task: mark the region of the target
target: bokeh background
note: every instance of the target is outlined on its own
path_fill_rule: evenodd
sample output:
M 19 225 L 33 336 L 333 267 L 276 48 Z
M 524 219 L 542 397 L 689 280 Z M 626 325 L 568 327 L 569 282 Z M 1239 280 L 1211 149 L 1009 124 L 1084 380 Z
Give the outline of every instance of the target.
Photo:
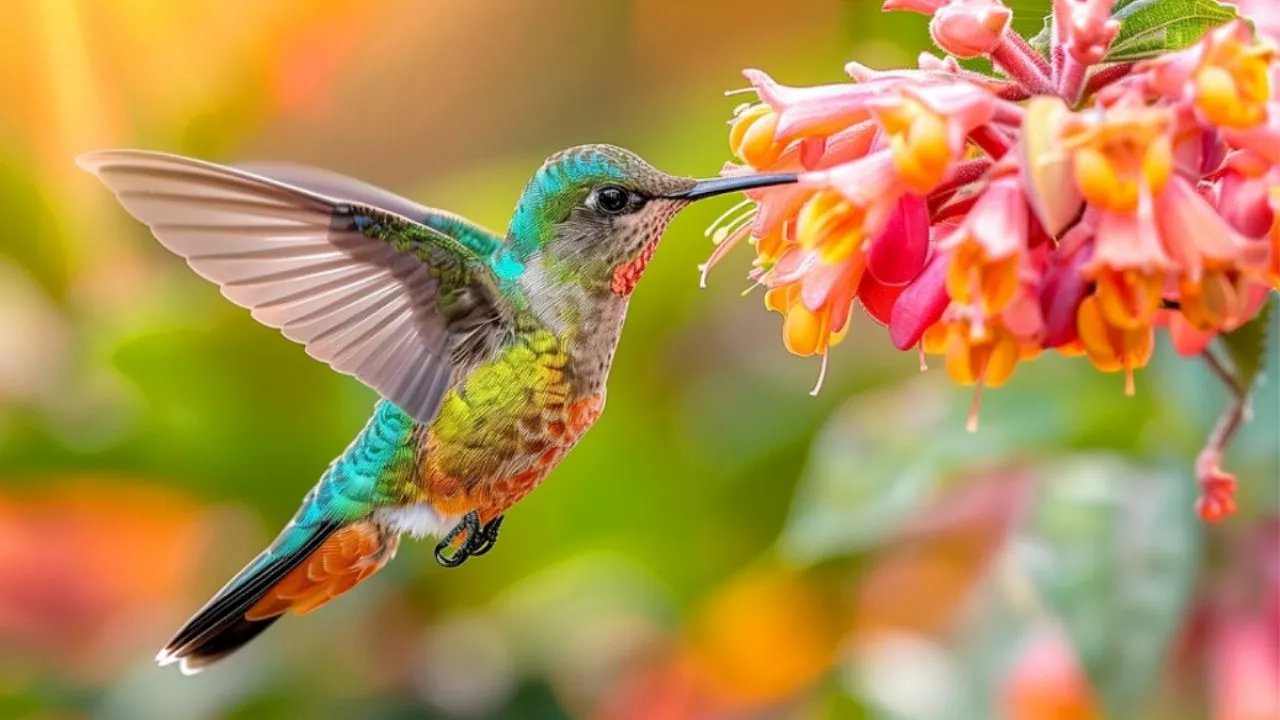
M 796 85 L 838 80 L 847 59 L 879 66 L 911 64 L 928 39 L 920 17 L 880 15 L 877 2 L 825 0 L 568 0 L 447 2 L 443 0 L 34 0 L 6 5 L 0 31 L 0 718 L 760 718 L 1043 719 L 1106 718 L 1257 720 L 1280 717 L 1280 405 L 1274 380 L 1263 388 L 1227 462 L 1242 480 L 1240 513 L 1218 527 L 1196 519 L 1191 463 L 1226 398 L 1205 370 L 1162 349 L 1131 397 L 1081 359 L 1042 357 L 984 400 L 980 432 L 963 430 L 971 394 L 892 349 L 881 329 L 859 315 L 819 398 L 808 396 L 818 366 L 787 355 L 758 296 L 741 299 L 749 252 L 728 261 L 700 291 L 696 267 L 712 248 L 702 231 L 732 200 L 709 203 L 677 218 L 634 301 L 602 421 L 543 487 L 510 513 L 497 551 L 454 571 L 436 567 L 428 543 L 407 543 L 393 565 L 357 590 L 304 619 L 289 618 L 229 661 L 191 679 L 150 660 L 177 625 L 276 533 L 306 489 L 364 422 L 375 396 L 236 309 L 148 237 L 72 159 L 84 150 L 118 145 L 160 149 L 216 160 L 284 159 L 331 167 L 501 228 L 528 174 L 553 150 L 587 141 L 623 144 L 673 173 L 713 175 L 727 156 L 725 129 L 743 67 L 759 66 Z M 1024 29 L 1038 26 L 1044 2 L 1013 2 Z M 1280 379 L 1275 351 L 1264 372 Z

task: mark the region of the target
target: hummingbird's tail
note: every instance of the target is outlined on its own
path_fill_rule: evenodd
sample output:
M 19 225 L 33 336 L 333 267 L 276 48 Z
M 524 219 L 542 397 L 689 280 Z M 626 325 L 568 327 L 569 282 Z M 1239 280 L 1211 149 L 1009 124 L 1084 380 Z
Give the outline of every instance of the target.
M 307 523 L 297 520 L 285 528 L 274 542 L 230 581 L 177 632 L 156 658 L 160 666 L 180 661 L 183 673 L 192 674 L 237 650 L 268 628 L 286 612 L 308 613 L 348 590 L 377 571 L 395 555 L 400 535 L 367 519 L 350 523 L 326 519 Z

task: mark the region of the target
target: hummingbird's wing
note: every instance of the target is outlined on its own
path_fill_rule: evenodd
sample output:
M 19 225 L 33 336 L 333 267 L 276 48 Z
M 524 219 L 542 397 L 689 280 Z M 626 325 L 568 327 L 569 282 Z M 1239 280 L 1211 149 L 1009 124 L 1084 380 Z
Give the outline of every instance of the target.
M 331 198 L 336 198 L 380 208 L 446 233 L 478 255 L 487 258 L 494 254 L 503 244 L 503 237 L 461 216 L 434 208 L 430 208 L 364 181 L 321 168 L 298 164 L 279 162 L 252 162 L 248 163 L 236 163 L 233 167 Z
M 431 215 L 432 211 L 362 183 L 343 185 L 341 175 L 312 173 L 306 178 L 276 165 L 277 178 L 168 154 L 130 150 L 112 150 L 83 154 L 77 162 L 104 182 L 130 214 L 149 226 L 162 245 L 184 258 L 197 273 L 218 284 L 225 297 L 250 310 L 256 319 L 304 345 L 309 354 L 362 381 L 420 422 L 432 421 L 446 392 L 461 375 L 495 350 L 510 329 L 511 311 L 485 258 L 471 248 L 484 246 L 484 237 L 470 234 L 477 227 L 448 214 Z

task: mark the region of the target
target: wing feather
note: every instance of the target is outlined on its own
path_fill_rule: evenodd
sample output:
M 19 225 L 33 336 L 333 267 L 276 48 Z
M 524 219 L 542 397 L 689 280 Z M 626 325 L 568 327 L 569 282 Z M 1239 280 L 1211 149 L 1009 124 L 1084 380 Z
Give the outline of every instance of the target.
M 130 214 L 149 226 L 163 246 L 182 257 L 201 276 L 217 284 L 229 300 L 250 310 L 254 318 L 304 345 L 307 353 L 364 382 L 422 423 L 432 420 L 445 393 L 462 372 L 496 346 L 507 329 L 508 310 L 484 261 L 467 248 L 490 246 L 488 234 L 455 216 L 440 213 L 441 227 L 463 227 L 470 235 L 465 243 L 430 225 L 433 211 L 364 183 L 332 173 L 296 166 L 261 166 L 260 173 L 160 153 L 120 150 L 95 152 L 81 157 L 78 162 L 104 182 Z M 469 302 L 447 304 L 462 316 L 444 311 L 437 299 L 461 292 L 470 294 Z M 486 328 L 480 342 L 475 342 L 476 328 Z M 380 229 L 375 235 L 364 230 L 374 224 Z

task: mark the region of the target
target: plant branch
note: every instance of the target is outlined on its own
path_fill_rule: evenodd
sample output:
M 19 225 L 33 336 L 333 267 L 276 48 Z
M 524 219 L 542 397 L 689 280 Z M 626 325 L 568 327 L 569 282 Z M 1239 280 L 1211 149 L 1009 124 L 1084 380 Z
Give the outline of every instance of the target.
M 1087 98 L 1116 82 L 1130 75 L 1136 63 L 1130 62 L 1125 62 L 1105 66 L 1097 70 L 1088 77 L 1081 99 Z
M 1250 389 L 1243 386 L 1235 370 L 1222 361 L 1211 347 L 1201 353 L 1205 363 L 1230 392 L 1230 400 L 1208 438 L 1195 463 L 1195 474 L 1202 491 L 1196 505 L 1200 516 L 1210 522 L 1217 522 L 1232 514 L 1236 508 L 1235 495 L 1237 482 L 1234 476 L 1222 469 L 1223 456 L 1228 445 L 1245 420 Z
M 1055 94 L 1056 89 L 1050 77 L 1051 69 L 1041 56 L 1027 44 L 1021 36 L 1011 30 L 1006 30 L 1001 42 L 990 54 L 993 64 L 1000 68 L 1010 79 L 1015 81 L 1032 94 Z
M 1242 388 L 1233 368 L 1231 368 L 1214 352 L 1211 347 L 1202 352 L 1202 357 L 1209 368 L 1214 374 L 1234 396 L 1242 397 L 1247 395 L 1247 388 Z

